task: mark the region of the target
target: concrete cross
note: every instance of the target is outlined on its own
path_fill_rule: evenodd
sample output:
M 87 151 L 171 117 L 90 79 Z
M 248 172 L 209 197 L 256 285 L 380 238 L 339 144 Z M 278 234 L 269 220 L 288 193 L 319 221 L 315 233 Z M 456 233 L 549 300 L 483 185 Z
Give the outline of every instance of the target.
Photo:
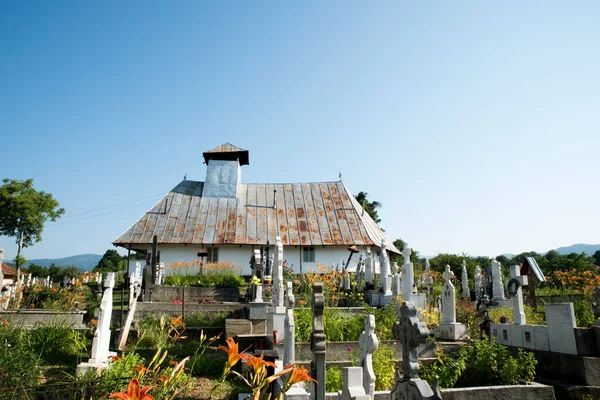
M 462 272 L 461 270 L 462 277 L 462 294 L 463 298 L 467 298 L 471 296 L 470 295 L 468 285 L 468 276 L 466 266 L 466 260 L 462 260 Z
M 401 341 L 403 350 L 402 357 L 403 378 L 418 378 L 419 367 L 418 360 L 418 348 L 419 344 L 425 343 L 429 335 L 429 331 L 425 323 L 420 321 L 416 316 L 417 312 L 416 306 L 411 302 L 404 302 L 400 310 L 400 320 L 394 324 L 393 331 L 394 338 Z
M 511 265 L 510 270 L 511 278 L 508 283 L 510 293 L 511 289 L 511 285 L 517 286 L 516 292 L 513 296 L 513 323 L 517 325 L 526 325 L 526 317 L 524 311 L 522 292 L 522 287 L 528 284 L 528 277 L 520 275 L 520 265 Z
M 448 265 L 446 265 L 445 270 L 442 276 L 444 280 L 444 281 L 448 281 L 452 279 L 454 276 L 454 275 L 453 271 L 450 270 L 450 266 Z
M 371 399 L 374 399 L 375 387 L 375 376 L 373 368 L 373 361 L 372 357 L 374 352 L 378 349 L 378 339 L 374 332 L 375 326 L 375 315 L 367 315 L 365 321 L 365 329 L 361 334 L 359 340 L 359 345 L 362 350 L 361 364 L 363 375 L 362 380 L 365 393 L 370 396 Z
M 365 283 L 372 283 L 374 274 L 373 271 L 373 267 L 372 256 L 370 248 L 367 248 L 366 254 L 365 269 Z
M 294 307 L 295 299 L 295 297 L 293 293 L 293 284 L 291 281 L 287 281 L 289 282 L 286 282 L 286 308 L 291 309 Z

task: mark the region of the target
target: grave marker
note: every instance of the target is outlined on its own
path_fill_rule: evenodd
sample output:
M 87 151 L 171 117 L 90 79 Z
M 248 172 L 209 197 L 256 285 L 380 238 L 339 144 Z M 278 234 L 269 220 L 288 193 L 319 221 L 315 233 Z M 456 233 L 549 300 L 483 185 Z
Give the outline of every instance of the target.
M 466 260 L 463 260 L 462 263 L 462 297 L 465 298 L 469 298 L 470 296 L 468 284 L 468 276 L 466 266 Z
M 365 266 L 365 284 L 369 284 L 373 282 L 374 273 L 373 270 L 373 263 L 372 254 L 370 248 L 367 248 L 366 253 L 367 253 L 366 257 Z
M 436 381 L 433 391 L 426 381 L 419 378 L 418 349 L 419 344 L 425 343 L 429 335 L 429 332 L 425 323 L 420 321 L 416 316 L 417 312 L 416 306 L 411 302 L 404 302 L 400 310 L 399 321 L 394 324 L 393 331 L 394 338 L 400 340 L 403 349 L 402 356 L 402 367 L 403 373 L 402 377 L 398 371 L 396 374 L 396 384 L 391 393 L 391 399 L 398 400 L 441 399 L 441 395 Z
M 287 282 L 286 285 L 286 315 L 284 323 L 285 329 L 284 348 L 283 365 L 295 364 L 295 331 L 294 310 L 293 310 L 295 299 L 293 293 L 293 286 L 292 282 Z
M 359 340 L 359 345 L 362 351 L 362 355 L 360 364 L 362 371 L 362 376 L 361 380 L 364 388 L 364 392 L 373 400 L 375 391 L 375 374 L 373 368 L 373 354 L 378 348 L 378 339 L 374 332 L 375 326 L 375 315 L 367 315 L 365 321 L 365 329 L 361 334 Z
M 445 270 L 442 276 L 445 282 L 442 288 L 442 320 L 436 332 L 436 336 L 443 339 L 456 340 L 461 338 L 465 335 L 466 329 L 464 324 L 456 322 L 456 311 L 455 288 L 451 281 L 455 274 L 450 270 L 450 266 L 446 265 Z
M 522 287 L 528 284 L 528 277 L 520 275 L 520 265 L 513 265 L 510 267 L 511 277 L 507 285 L 509 294 L 513 297 L 513 324 L 518 325 L 526 325 L 526 318 L 523 304 Z
M 313 328 L 311 336 L 311 348 L 313 355 L 313 359 L 311 363 L 311 377 L 316 380 L 318 384 L 311 382 L 311 398 L 314 400 L 325 400 L 326 363 L 326 337 L 324 329 L 323 315 L 324 307 L 323 282 L 316 282 L 313 286 L 313 302 L 312 306 L 313 322 Z

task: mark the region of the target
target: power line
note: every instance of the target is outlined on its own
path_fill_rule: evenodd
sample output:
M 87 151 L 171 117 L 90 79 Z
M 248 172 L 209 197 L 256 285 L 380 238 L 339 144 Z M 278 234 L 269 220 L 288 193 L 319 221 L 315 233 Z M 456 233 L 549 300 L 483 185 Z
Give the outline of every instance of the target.
M 105 215 L 124 210 L 136 207 L 148 202 L 150 201 L 146 201 L 141 203 L 132 205 L 132 206 L 125 207 L 103 213 L 98 214 L 80 218 L 73 220 L 55 223 L 47 225 L 46 226 L 46 227 L 50 227 L 58 225 L 66 224 L 79 221 L 93 218 Z
M 144 200 L 164 195 L 169 192 L 164 192 L 162 193 L 161 193 L 146 197 L 135 200 L 128 202 L 115 205 L 111 206 L 108 206 L 89 211 L 83 212 L 77 214 L 69 215 L 62 217 L 63 218 L 74 218 L 72 217 L 93 213 L 103 210 L 122 206 L 127 205 L 138 202 L 142 200 Z

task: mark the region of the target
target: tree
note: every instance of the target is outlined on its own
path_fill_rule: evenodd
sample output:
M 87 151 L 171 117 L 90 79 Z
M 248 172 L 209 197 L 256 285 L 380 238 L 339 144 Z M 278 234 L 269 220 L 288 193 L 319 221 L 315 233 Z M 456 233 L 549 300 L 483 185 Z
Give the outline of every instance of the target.
M 378 225 L 381 221 L 376 210 L 383 205 L 377 201 L 373 201 L 369 202 L 367 198 L 369 193 L 361 191 L 355 197 L 355 198 Z
M 595 265 L 600 266 L 600 250 L 597 250 L 592 256 Z
M 92 271 L 99 272 L 112 272 L 124 270 L 126 266 L 126 257 L 119 255 L 117 251 L 113 249 L 108 249 L 105 253 L 96 266 Z
M 25 260 L 22 255 L 22 250 L 42 240 L 43 225 L 49 220 L 55 222 L 57 218 L 64 214 L 64 209 L 59 207 L 58 201 L 54 199 L 52 195 L 43 191 L 37 191 L 33 186 L 33 178 L 23 181 L 8 179 L 4 179 L 3 184 L 0 188 L 0 229 L 0 235 L 15 237 L 18 250 L 15 260 L 17 268 L 17 278 L 20 274 L 20 270 Z

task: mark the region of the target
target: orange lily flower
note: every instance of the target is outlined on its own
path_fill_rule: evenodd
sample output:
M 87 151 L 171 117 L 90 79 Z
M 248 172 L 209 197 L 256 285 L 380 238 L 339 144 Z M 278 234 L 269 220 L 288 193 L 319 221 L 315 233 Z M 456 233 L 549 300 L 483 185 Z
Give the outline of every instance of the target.
M 238 353 L 238 345 L 231 337 L 226 340 L 227 347 L 223 346 L 219 346 L 218 349 L 224 351 L 228 353 L 228 360 L 226 364 L 226 369 L 228 370 L 235 366 L 240 359 L 244 357 Z
M 146 393 L 156 386 L 146 386 L 141 389 L 139 381 L 137 378 L 133 378 L 128 385 L 127 392 L 120 392 L 111 394 L 108 398 L 116 398 L 126 400 L 153 400 L 155 399 L 150 395 Z

